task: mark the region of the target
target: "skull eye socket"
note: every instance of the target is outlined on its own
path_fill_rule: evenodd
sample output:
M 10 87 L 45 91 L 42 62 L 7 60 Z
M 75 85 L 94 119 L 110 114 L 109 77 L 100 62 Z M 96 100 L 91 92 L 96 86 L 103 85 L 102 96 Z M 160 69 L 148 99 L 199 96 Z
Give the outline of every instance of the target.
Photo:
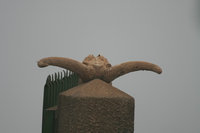
M 93 58 L 89 58 L 88 61 L 91 61 L 92 59 Z
M 106 68 L 110 68 L 111 66 L 112 65 L 108 63 L 107 65 L 106 63 Z

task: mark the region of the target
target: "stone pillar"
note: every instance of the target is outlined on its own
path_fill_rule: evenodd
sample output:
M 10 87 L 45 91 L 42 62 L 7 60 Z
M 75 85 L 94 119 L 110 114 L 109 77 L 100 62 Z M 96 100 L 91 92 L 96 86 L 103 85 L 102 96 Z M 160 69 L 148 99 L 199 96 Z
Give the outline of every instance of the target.
M 95 79 L 91 81 L 73 88 L 61 93 L 59 96 L 58 113 L 58 133 L 133 133 L 134 129 L 134 98 L 120 90 L 103 81 L 98 79 Z

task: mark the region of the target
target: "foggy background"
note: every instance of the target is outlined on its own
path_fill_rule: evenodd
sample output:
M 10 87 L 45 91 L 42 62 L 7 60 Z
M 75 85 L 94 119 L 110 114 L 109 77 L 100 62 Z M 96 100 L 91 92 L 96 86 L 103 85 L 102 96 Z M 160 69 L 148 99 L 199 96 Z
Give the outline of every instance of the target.
M 47 75 L 62 71 L 64 69 L 56 67 L 38 68 L 36 62 L 42 58 L 52 56 L 72 58 L 81 62 L 84 58 L 90 54 L 96 55 L 101 54 L 105 56 L 113 66 L 123 62 L 132 61 L 147 61 L 158 65 L 164 70 L 161 75 L 148 71 L 139 71 L 127 74 L 114 80 L 113 85 L 114 86 L 134 97 L 136 102 L 135 115 L 135 133 L 200 133 L 200 127 L 200 57 L 200 0 L 194 0 L 98 0 L 60 0 L 56 1 L 48 0 L 36 0 L 32 1 L 20 0 L 1 0 L 0 3 L 0 105 L 0 133 L 40 133 L 42 124 L 43 90 Z

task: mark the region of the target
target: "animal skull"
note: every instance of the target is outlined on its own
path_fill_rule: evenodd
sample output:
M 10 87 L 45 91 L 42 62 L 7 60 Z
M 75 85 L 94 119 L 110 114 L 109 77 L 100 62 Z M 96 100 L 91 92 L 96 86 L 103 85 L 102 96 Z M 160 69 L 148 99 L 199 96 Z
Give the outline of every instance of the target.
M 69 70 L 72 71 L 79 76 L 83 83 L 90 81 L 94 79 L 100 79 L 108 83 L 110 83 L 115 79 L 121 76 L 130 72 L 141 70 L 147 70 L 155 72 L 159 74 L 163 73 L 162 72 L 162 69 L 158 66 L 154 64 L 148 62 L 140 61 L 132 61 L 119 64 L 112 67 L 110 63 L 108 61 L 104 56 L 99 54 L 97 57 L 96 57 L 91 54 L 85 58 L 82 63 L 79 62 L 75 60 L 69 58 L 57 57 L 50 57 L 44 58 L 39 61 L 38 62 L 38 66 L 41 67 L 46 67 L 50 65 L 61 67 Z

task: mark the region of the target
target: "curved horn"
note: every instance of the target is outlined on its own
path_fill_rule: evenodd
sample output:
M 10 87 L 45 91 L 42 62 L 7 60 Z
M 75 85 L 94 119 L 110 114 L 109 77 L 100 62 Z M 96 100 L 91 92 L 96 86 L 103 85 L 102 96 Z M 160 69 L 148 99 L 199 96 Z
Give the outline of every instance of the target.
M 138 61 L 130 61 L 132 62 L 128 62 L 122 63 L 118 65 L 111 67 L 110 70 L 109 69 L 105 75 L 104 74 L 103 80 L 108 83 L 112 82 L 113 80 L 121 76 L 130 72 L 132 72 L 140 70 L 147 70 L 155 72 L 159 74 L 163 73 L 162 72 L 162 69 L 158 66 L 154 64 L 148 62 Z
M 79 76 L 83 81 L 83 82 L 89 80 L 89 71 L 88 67 L 81 63 L 75 60 L 69 58 L 57 57 L 46 57 L 48 58 L 44 58 L 37 62 L 38 63 L 38 67 L 46 67 L 50 65 L 55 66 L 56 66 L 67 69 L 73 72 Z

